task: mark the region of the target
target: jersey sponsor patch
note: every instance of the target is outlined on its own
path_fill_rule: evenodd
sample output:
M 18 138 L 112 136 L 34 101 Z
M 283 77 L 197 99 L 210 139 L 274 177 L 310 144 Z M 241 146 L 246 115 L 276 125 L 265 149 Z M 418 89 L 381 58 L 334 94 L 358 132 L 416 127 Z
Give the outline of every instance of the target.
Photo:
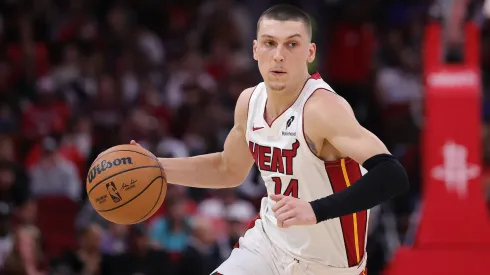
M 296 132 L 282 131 L 282 136 L 294 136 L 294 138 L 297 134 Z

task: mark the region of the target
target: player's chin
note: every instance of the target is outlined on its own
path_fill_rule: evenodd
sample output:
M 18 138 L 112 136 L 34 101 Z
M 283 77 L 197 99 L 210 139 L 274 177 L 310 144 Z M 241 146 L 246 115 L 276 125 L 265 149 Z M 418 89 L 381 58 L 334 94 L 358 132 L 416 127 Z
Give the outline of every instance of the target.
M 287 86 L 283 83 L 273 82 L 271 83 L 269 83 L 269 88 L 274 91 L 279 92 L 284 91 L 286 87 Z
M 268 78 L 268 85 L 272 90 L 281 91 L 285 89 L 287 83 L 286 78 L 279 79 L 277 78 L 272 77 Z

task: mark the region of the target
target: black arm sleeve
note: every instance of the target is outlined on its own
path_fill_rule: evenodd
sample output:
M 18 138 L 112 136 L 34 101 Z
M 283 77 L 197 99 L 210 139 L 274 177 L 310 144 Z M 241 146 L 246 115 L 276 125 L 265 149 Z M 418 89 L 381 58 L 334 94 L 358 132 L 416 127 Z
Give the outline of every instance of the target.
M 363 167 L 369 171 L 353 184 L 349 187 L 339 192 L 323 198 L 310 202 L 318 222 L 342 216 L 369 209 L 393 197 L 406 192 L 409 188 L 409 182 L 405 170 L 398 160 L 391 155 L 387 154 L 380 154 L 370 158 L 364 162 Z

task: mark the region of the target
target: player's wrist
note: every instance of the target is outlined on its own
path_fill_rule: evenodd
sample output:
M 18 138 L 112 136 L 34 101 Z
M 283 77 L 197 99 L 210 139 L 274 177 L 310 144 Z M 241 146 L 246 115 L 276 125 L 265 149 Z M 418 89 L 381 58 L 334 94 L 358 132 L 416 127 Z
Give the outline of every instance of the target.
M 331 209 L 332 205 L 331 198 L 330 196 L 323 198 L 312 201 L 310 203 L 316 218 L 316 223 L 317 223 L 328 220 L 332 218 L 334 218 L 330 212 L 329 209 Z

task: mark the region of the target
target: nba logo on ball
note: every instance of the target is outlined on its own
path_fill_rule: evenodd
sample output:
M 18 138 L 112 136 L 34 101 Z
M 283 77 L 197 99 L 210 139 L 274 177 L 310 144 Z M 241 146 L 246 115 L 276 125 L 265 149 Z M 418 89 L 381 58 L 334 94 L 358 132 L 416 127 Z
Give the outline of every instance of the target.
M 109 194 L 114 202 L 114 203 L 118 203 L 119 202 L 123 199 L 117 190 L 115 185 L 114 182 L 111 182 L 106 184 L 106 187 L 109 193 Z

